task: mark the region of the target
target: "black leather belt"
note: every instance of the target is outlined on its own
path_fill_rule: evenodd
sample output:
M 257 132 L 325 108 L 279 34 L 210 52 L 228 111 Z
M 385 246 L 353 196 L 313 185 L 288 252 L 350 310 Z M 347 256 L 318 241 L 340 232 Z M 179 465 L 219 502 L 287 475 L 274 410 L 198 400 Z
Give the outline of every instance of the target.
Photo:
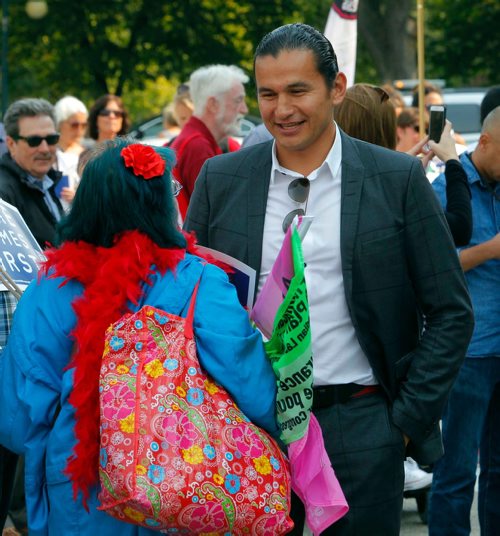
M 342 404 L 348 402 L 351 398 L 356 398 L 381 391 L 380 385 L 371 385 L 367 386 L 353 383 L 348 384 L 329 385 L 313 387 L 313 409 L 321 409 L 336 404 Z

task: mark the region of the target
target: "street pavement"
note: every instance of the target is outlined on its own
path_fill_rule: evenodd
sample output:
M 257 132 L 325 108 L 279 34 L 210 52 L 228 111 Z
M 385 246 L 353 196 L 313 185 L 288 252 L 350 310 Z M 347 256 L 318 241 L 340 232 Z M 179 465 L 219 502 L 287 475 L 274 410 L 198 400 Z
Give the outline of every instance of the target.
M 400 536 L 427 536 L 428 532 L 427 525 L 423 524 L 418 513 L 416 501 L 415 499 L 404 499 Z M 471 536 L 478 536 L 480 535 L 477 511 L 477 491 L 475 492 L 475 499 L 471 511 Z
M 416 501 L 415 499 L 404 499 L 400 536 L 428 536 L 427 525 L 423 524 L 418 513 Z M 479 536 L 480 534 L 477 513 L 477 492 L 476 490 L 475 498 L 471 513 L 472 517 L 471 522 L 472 525 L 471 536 Z M 6 526 L 7 527 L 12 525 L 9 521 Z

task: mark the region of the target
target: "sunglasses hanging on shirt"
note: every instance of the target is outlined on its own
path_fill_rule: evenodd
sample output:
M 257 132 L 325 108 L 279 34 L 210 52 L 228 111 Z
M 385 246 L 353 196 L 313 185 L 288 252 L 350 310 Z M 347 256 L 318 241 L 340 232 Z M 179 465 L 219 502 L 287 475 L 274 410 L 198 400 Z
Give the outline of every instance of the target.
M 294 201 L 298 203 L 305 203 L 305 208 L 298 208 L 291 211 L 284 217 L 282 224 L 283 232 L 287 232 L 288 228 L 291 224 L 295 216 L 305 215 L 307 209 L 307 205 L 310 189 L 310 180 L 306 177 L 302 177 L 293 180 L 289 183 L 288 192 L 289 197 Z

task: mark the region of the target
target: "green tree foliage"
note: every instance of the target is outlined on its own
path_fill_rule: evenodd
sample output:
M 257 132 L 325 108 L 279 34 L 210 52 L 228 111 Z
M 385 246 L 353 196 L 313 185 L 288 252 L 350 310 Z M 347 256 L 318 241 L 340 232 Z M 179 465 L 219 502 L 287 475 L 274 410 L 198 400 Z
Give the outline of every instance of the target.
M 444 78 L 449 86 L 495 85 L 500 83 L 500 2 L 496 0 L 433 0 L 426 3 L 426 48 L 427 74 L 428 78 Z
M 24 2 L 11 0 L 9 45 L 10 94 L 11 100 L 24 95 L 36 95 L 45 97 L 53 101 L 65 94 L 74 94 L 88 103 L 101 94 L 109 92 L 124 96 L 127 103 L 134 107 L 130 100 L 146 88 L 151 95 L 155 83 L 165 78 L 175 83 L 186 79 L 195 68 L 210 63 L 239 64 L 250 73 L 254 46 L 264 34 L 283 23 L 302 19 L 304 11 L 314 12 L 314 9 L 301 7 L 302 0 L 170 0 L 166 1 L 132 0 L 48 0 L 49 14 L 40 20 L 30 20 L 24 10 Z M 172 92 L 170 87 L 162 102 L 146 107 L 142 116 L 158 110 Z
M 237 63 L 251 75 L 254 48 L 265 33 L 284 23 L 299 21 L 324 29 L 332 0 L 47 0 L 49 12 L 42 20 L 30 20 L 24 9 L 26 0 L 10 0 L 9 56 L 10 100 L 28 95 L 42 96 L 54 101 L 66 94 L 72 94 L 91 104 L 97 96 L 109 92 L 122 95 L 136 121 L 158 112 L 171 97 L 178 82 L 185 81 L 195 68 L 210 63 Z M 427 76 L 443 78 L 461 84 L 477 81 L 488 84 L 498 80 L 498 34 L 500 6 L 498 0 L 427 0 Z M 360 0 L 357 80 L 380 82 L 414 73 L 416 62 L 414 27 L 415 0 Z M 250 107 L 256 112 L 254 86 L 249 83 Z

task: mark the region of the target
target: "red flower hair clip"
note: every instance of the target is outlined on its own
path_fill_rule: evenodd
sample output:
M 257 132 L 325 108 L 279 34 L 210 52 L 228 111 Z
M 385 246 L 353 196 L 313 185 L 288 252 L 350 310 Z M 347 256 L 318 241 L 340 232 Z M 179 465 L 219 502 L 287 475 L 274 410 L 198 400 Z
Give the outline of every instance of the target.
M 161 157 L 151 146 L 135 143 L 123 148 L 120 154 L 123 157 L 126 167 L 131 169 L 134 175 L 142 177 L 147 180 L 163 175 L 165 171 L 165 162 Z

